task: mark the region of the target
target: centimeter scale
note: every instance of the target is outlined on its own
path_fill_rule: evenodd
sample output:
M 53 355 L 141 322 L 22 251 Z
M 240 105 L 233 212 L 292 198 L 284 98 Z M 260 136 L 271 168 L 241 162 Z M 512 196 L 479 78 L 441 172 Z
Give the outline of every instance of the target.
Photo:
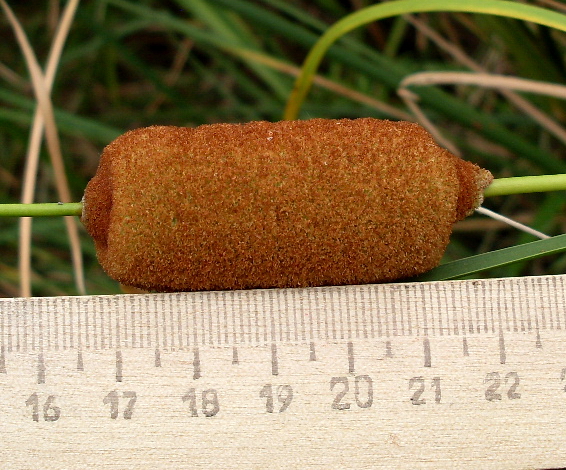
M 284 469 L 494 468 L 511 469 L 566 467 L 566 275 L 483 280 L 242 291 L 14 299 L 0 299 L 0 467 L 12 469 Z

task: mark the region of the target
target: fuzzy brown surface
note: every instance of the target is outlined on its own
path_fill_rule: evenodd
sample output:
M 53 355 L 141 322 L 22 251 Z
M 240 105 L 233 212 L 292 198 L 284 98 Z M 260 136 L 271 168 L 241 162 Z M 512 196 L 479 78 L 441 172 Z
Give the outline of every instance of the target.
M 99 170 L 86 188 L 82 220 L 95 242 L 99 262 L 110 276 L 124 284 L 157 291 L 223 290 L 227 289 L 337 285 L 382 282 L 413 276 L 437 266 L 445 250 L 454 222 L 468 214 L 480 202 L 482 190 L 492 181 L 489 172 L 459 159 L 437 145 L 425 130 L 416 124 L 365 118 L 353 120 L 314 120 L 206 125 L 194 128 L 156 126 L 128 132 L 109 144 L 102 154 Z

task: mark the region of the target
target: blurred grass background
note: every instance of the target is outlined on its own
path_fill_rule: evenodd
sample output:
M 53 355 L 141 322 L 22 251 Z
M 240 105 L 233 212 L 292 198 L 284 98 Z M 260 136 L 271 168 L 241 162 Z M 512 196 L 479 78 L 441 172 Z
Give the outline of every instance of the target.
M 374 2 L 363 0 L 186 0 L 166 1 L 93 0 L 80 2 L 58 66 L 52 96 L 71 193 L 78 202 L 88 179 L 94 174 L 102 148 L 120 133 L 132 128 L 155 124 L 194 126 L 205 123 L 280 120 L 299 66 L 322 31 L 344 16 Z M 514 20 L 481 15 L 435 13 L 389 19 L 352 32 L 331 48 L 321 67 L 317 82 L 301 111 L 301 118 L 371 117 L 416 120 L 396 91 L 402 78 L 421 71 L 470 71 L 470 61 L 486 72 L 564 84 L 566 80 L 566 34 Z M 531 175 L 566 172 L 565 143 L 495 89 L 466 85 L 418 87 L 419 103 L 427 117 L 441 130 L 443 136 L 459 148 L 465 158 L 490 169 L 496 177 Z M 0 203 L 19 202 L 21 190 L 31 123 L 36 104 L 26 65 L 7 19 L 0 17 Z M 76 294 L 65 226 L 61 218 L 34 219 L 31 257 L 33 296 Z M 564 193 L 551 193 L 488 199 L 485 206 L 526 223 L 550 235 L 565 232 Z M 457 225 L 445 259 L 450 260 L 530 241 L 535 238 L 484 217 L 475 216 Z M 40 64 L 44 64 L 65 2 L 51 0 L 44 2 L 11 2 L 11 7 L 24 28 Z M 0 218 L 0 296 L 19 296 L 18 253 L 18 220 Z M 121 288 L 100 270 L 90 238 L 80 230 L 88 294 L 119 293 Z M 483 277 L 563 273 L 566 266 L 566 257 L 559 255 L 484 272 Z M 42 147 L 35 202 L 54 202 L 58 200 L 47 150 Z M 562 101 L 534 93 L 521 95 L 562 127 L 566 110 Z M 524 2 L 552 9 L 565 9 L 563 2 L 543 0 Z

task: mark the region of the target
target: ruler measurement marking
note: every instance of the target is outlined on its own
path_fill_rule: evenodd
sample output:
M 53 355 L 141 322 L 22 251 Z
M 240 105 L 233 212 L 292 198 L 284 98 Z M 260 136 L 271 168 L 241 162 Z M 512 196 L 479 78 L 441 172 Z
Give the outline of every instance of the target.
M 506 363 L 506 354 L 505 341 L 504 336 L 503 329 L 500 329 L 499 334 L 499 348 L 500 364 L 503 364 L 502 365 Z
M 482 333 L 482 325 L 483 327 L 483 333 L 488 333 L 491 324 L 491 332 L 494 333 L 497 331 L 497 326 L 494 314 L 494 309 L 492 308 L 492 300 L 493 296 L 491 284 L 485 284 L 482 282 L 477 282 L 475 291 L 476 301 L 480 299 L 479 305 L 481 306 L 481 311 L 483 314 L 483 320 L 478 319 L 478 334 Z M 479 286 L 484 290 L 486 295 L 482 296 L 478 288 Z M 499 328 L 501 328 L 501 318 L 499 318 Z M 497 315 L 500 315 L 499 311 Z
M 280 297 L 286 297 L 286 295 L 276 297 L 278 298 L 274 302 L 274 295 L 273 290 L 269 290 L 269 295 L 268 293 L 270 309 L 269 312 L 269 316 L 272 327 L 271 326 L 273 334 L 271 340 L 283 342 L 282 320 L 281 303 L 283 299 Z
M 0 347 L 0 374 L 5 374 L 7 373 L 6 366 L 6 348 L 4 344 L 3 343 Z
M 115 333 L 116 334 L 112 335 L 112 330 L 113 329 L 109 328 L 110 335 L 109 348 L 113 348 L 117 350 L 121 350 L 122 327 L 120 319 L 120 314 L 124 310 L 120 308 L 116 308 L 114 309 L 115 317 Z M 112 343 L 112 338 L 114 338 L 114 343 Z M 116 301 L 113 305 L 116 307 Z M 121 359 L 121 352 L 120 357 Z M 123 299 L 123 297 L 120 298 Z M 120 300 L 117 301 L 120 302 Z
M 83 354 L 81 349 L 78 349 L 77 354 L 77 365 L 76 367 L 78 371 L 84 371 L 84 365 Z
M 445 334 L 450 335 L 449 307 L 448 301 L 445 289 L 441 288 L 439 284 L 436 284 L 437 287 L 436 292 L 437 297 L 436 308 L 438 308 L 437 314 L 438 330 L 441 337 Z M 444 310 L 446 310 L 446 333 L 444 330 L 444 323 L 443 318 Z M 434 323 L 434 310 L 433 312 L 433 320 L 432 331 L 435 332 Z M 441 308 L 442 305 L 446 305 L 446 309 Z
M 233 346 L 232 349 L 232 364 L 234 365 L 238 365 L 239 363 L 239 359 L 238 350 L 236 346 Z
M 279 297 L 279 303 L 283 302 L 283 309 L 279 311 L 279 317 L 281 321 L 280 325 L 283 326 L 283 319 L 285 324 L 285 331 L 281 331 L 281 341 L 283 341 L 284 333 L 287 341 L 291 342 L 291 318 L 295 316 L 295 308 L 289 309 L 289 291 L 285 291 L 285 295 Z M 283 315 L 283 312 L 288 312 L 292 315 Z M 295 332 L 297 329 L 295 326 Z
M 524 311 L 522 307 L 522 299 L 520 293 L 521 289 L 516 289 L 513 285 L 512 290 L 512 295 L 509 299 L 509 303 L 513 309 L 519 311 L 519 316 L 518 314 L 519 320 L 520 330 L 523 332 L 527 331 L 527 318 Z
M 123 301 L 123 331 L 122 340 L 123 344 L 119 347 L 125 347 L 128 343 L 132 349 L 136 347 L 136 342 L 135 327 L 133 321 L 133 317 L 135 310 L 135 304 L 137 303 L 137 299 L 134 297 L 132 302 L 126 307 Z
M 551 290 L 554 294 L 555 305 L 560 305 L 560 302 L 558 298 L 558 292 L 564 292 L 565 287 L 562 278 L 554 279 L 554 281 Z M 556 311 L 556 315 L 558 327 L 559 330 L 562 329 L 560 319 L 560 311 L 562 311 L 566 318 L 566 306 L 562 301 L 562 309 Z M 566 319 L 563 325 L 566 330 Z M 558 287 L 557 283 L 561 283 Z
M 58 351 L 58 344 L 56 341 L 53 343 L 54 338 L 53 337 L 57 332 L 57 325 L 55 321 L 52 317 L 53 310 L 48 310 L 46 313 L 46 337 L 47 349 L 49 350 L 53 349 Z M 67 299 L 61 299 L 64 301 Z
M 224 312 L 223 324 L 226 326 L 224 330 L 224 344 L 229 344 L 229 326 L 230 324 L 229 319 L 229 315 L 226 296 L 225 293 L 220 292 L 218 295 L 222 301 L 221 303 L 223 308 L 219 310 Z M 219 316 L 219 325 L 220 323 L 220 314 Z
M 73 299 L 69 299 L 67 304 L 68 308 L 63 309 L 63 323 L 62 321 L 63 328 L 62 333 L 64 348 L 65 350 L 70 349 L 75 349 L 75 335 L 74 320 L 73 315 L 69 315 L 68 311 L 69 312 L 73 311 L 74 305 Z M 67 345 L 67 341 L 66 343 L 67 336 L 69 341 Z
M 20 351 L 20 324 L 19 326 L 20 320 L 20 316 L 18 315 L 14 315 L 13 317 L 15 321 L 14 321 L 16 336 L 16 342 L 15 349 L 16 351 Z M 22 321 L 26 321 L 26 316 L 22 316 Z M 23 331 L 22 334 L 23 336 Z
M 261 309 L 264 314 L 265 321 L 263 331 L 264 329 L 264 344 L 270 344 L 274 343 L 277 339 L 276 334 L 276 326 L 274 322 L 274 318 L 272 296 L 272 292 L 270 291 L 266 293 L 262 291 L 261 300 L 264 304 L 267 296 L 267 306 Z M 261 328 L 259 324 L 255 324 L 257 329 Z
M 213 318 L 214 314 L 218 315 L 218 311 L 214 311 L 211 305 L 212 298 L 215 294 L 210 292 L 207 296 L 208 320 L 208 344 L 213 345 L 215 344 L 213 328 Z M 221 344 L 220 339 L 220 334 L 218 334 L 218 339 L 217 344 L 219 345 Z
M 286 308 L 288 294 L 287 290 L 283 296 L 277 296 L 276 302 L 274 299 L 274 294 L 273 290 L 270 290 L 270 300 L 273 307 L 271 311 L 271 316 L 275 326 L 276 334 L 278 342 L 284 342 L 284 334 L 283 330 L 284 322 L 282 308 Z M 289 329 L 290 325 L 289 321 L 289 317 L 293 315 L 293 311 L 287 309 L 288 315 L 286 315 L 287 319 L 287 334 L 289 334 Z
M 158 322 L 157 303 L 155 297 L 151 296 L 148 296 L 148 306 L 147 313 L 148 319 L 147 326 L 148 346 L 157 349 L 161 348 L 162 344 L 161 346 L 159 339 L 159 331 Z M 153 325 L 151 324 L 153 320 Z
M 432 365 L 431 352 L 430 341 L 428 336 L 425 336 L 423 340 L 424 360 L 424 367 L 426 367 L 430 368 Z
M 195 315 L 191 315 L 192 321 L 191 323 L 192 333 L 190 337 L 192 341 L 193 351 L 196 351 L 196 348 L 198 348 L 197 325 L 197 316 L 199 315 L 193 314 Z
M 334 340 L 338 339 L 337 338 L 337 324 L 336 313 L 334 310 L 332 291 L 329 291 L 325 290 L 324 293 L 325 293 L 325 297 L 327 297 L 328 303 L 328 308 L 330 313 L 331 323 L 331 338 Z
M 260 309 L 258 308 L 254 308 L 253 311 L 254 324 L 255 334 L 255 343 L 260 345 L 261 341 L 261 331 L 263 328 L 261 323 L 264 318 L 265 320 L 265 315 L 261 315 Z M 254 339 L 252 336 L 252 341 L 253 343 Z
M 6 333 L 11 331 L 12 311 L 9 310 L 9 304 L 0 303 L 0 316 L 1 314 L 0 323 L 0 334 L 3 336 L 0 339 L 0 345 L 4 345 L 6 347 L 7 351 L 11 351 L 11 339 L 12 341 L 11 333 Z M 17 299 L 13 302 L 16 303 Z
M 201 378 L 202 376 L 201 363 L 200 352 L 198 346 L 193 349 L 193 380 L 197 380 Z
M 392 328 L 392 335 L 397 337 L 397 311 L 395 308 L 390 295 L 388 295 L 388 291 L 385 291 L 384 300 L 384 310 L 388 316 L 388 312 L 392 312 L 389 317 L 393 323 Z M 392 352 L 392 345 L 388 330 L 388 334 L 385 343 L 385 357 L 389 358 L 393 357 Z M 371 312 L 370 315 L 371 318 Z
M 1 353 L 0 362 L 0 367 L 1 369 L 3 363 L 3 368 L 4 372 L 0 369 L 0 373 L 6 373 L 5 372 L 5 351 L 6 347 L 5 338 L 5 322 L 9 317 L 9 312 L 5 311 L 2 304 L 0 304 L 0 336 L 1 334 L 0 343 L 0 355 Z
M 89 303 L 91 308 L 87 308 L 85 312 L 84 322 L 85 342 L 85 349 L 90 349 L 91 345 L 90 337 L 91 329 L 89 320 L 96 317 L 96 309 L 98 303 L 93 301 Z
M 165 351 L 169 350 L 169 339 L 167 333 L 167 327 L 165 319 L 167 310 L 173 306 L 177 307 L 184 313 L 185 308 L 179 304 L 174 295 L 169 297 L 162 297 L 156 306 L 156 335 L 157 340 L 161 346 L 161 348 Z M 189 329 L 187 329 L 187 343 L 190 344 Z
M 426 301 L 421 304 L 421 310 L 422 322 L 417 321 L 417 325 L 422 325 L 423 336 L 426 337 L 428 336 L 428 325 L 427 314 Z M 421 298 L 426 299 L 427 297 L 423 284 L 419 284 L 419 289 L 421 293 Z M 416 303 L 414 303 L 416 312 L 418 319 L 419 309 Z M 429 303 L 430 301 L 430 295 L 429 297 Z
M 526 310 L 525 308 L 525 313 L 527 317 L 527 328 L 529 332 L 532 331 L 532 321 L 531 312 L 528 307 L 528 300 L 527 298 L 524 302 L 527 306 Z
M 402 328 L 401 332 L 403 336 L 409 335 L 410 337 L 412 334 L 412 327 L 409 313 L 406 308 L 403 304 L 402 297 L 402 288 L 393 290 L 392 303 L 394 309 L 399 312 Z
M 392 348 L 392 344 L 391 340 L 387 340 L 385 344 L 385 355 L 387 358 L 391 358 L 393 357 Z
M 309 346 L 310 352 L 309 357 L 309 361 L 313 362 L 317 360 L 316 356 L 316 352 L 315 343 L 312 341 L 311 341 Z
M 547 310 L 549 325 L 550 323 L 550 330 L 554 331 L 557 328 L 555 324 L 556 319 L 554 318 L 553 311 L 549 309 L 548 304 L 542 302 L 541 308 Z M 541 280 L 539 284 L 539 288 L 543 291 L 543 297 L 549 300 L 551 295 L 548 288 L 548 283 Z
M 139 315 L 140 311 L 139 306 L 139 301 L 137 297 L 133 297 L 132 301 L 128 307 L 130 307 L 124 311 L 124 335 L 126 343 L 130 343 L 132 348 L 139 347 L 137 340 L 135 315 Z
M 311 333 L 311 339 L 320 340 L 322 338 L 321 321 L 318 309 L 316 307 L 316 303 L 314 306 L 313 303 L 314 301 L 312 291 L 307 291 L 306 296 L 310 313 L 309 314 Z M 316 337 L 314 332 L 315 326 L 316 324 Z
M 135 319 L 138 333 L 139 341 L 139 348 L 145 348 L 150 346 L 146 344 L 147 336 L 145 335 L 144 326 L 143 322 L 139 321 L 139 319 L 143 318 L 148 307 L 147 304 L 147 296 L 143 295 L 137 297 L 138 301 L 138 314 Z
M 486 332 L 489 327 L 489 319 L 488 312 L 493 314 L 493 310 L 491 308 L 487 309 L 486 297 L 490 296 L 489 297 L 491 301 L 491 292 L 487 292 L 487 295 L 479 296 L 477 287 L 482 283 L 479 282 L 474 284 L 474 294 L 476 302 L 480 300 L 481 309 L 476 309 L 476 334 L 481 334 L 482 330 L 482 320 L 483 322 L 483 331 Z M 494 327 L 493 320 L 492 316 L 492 328 Z M 481 317 L 483 312 L 483 320 Z
M 380 339 L 382 336 L 382 315 L 384 311 L 386 316 L 388 307 L 389 307 L 386 302 L 382 308 L 379 304 L 378 300 L 377 299 L 378 290 L 377 286 L 373 291 L 374 295 L 374 299 L 376 307 L 377 307 L 375 316 L 377 327 L 377 334 Z
M 162 367 L 161 357 L 161 353 L 159 348 L 155 348 L 154 353 L 154 367 L 159 368 L 157 367 Z
M 495 309 L 499 320 L 499 325 L 500 329 L 506 332 L 511 332 L 511 325 L 509 312 L 505 311 L 503 316 L 501 313 L 501 302 L 500 293 L 503 286 L 502 282 L 498 282 L 494 285 L 489 284 L 488 290 L 490 290 L 489 301 L 489 309 L 493 317 L 494 305 L 496 305 Z M 485 302 L 487 307 L 487 299 Z
M 542 348 L 542 344 L 540 340 L 540 334 L 539 315 L 539 310 L 536 303 L 535 299 L 528 295 L 527 300 L 527 307 L 529 311 L 532 309 L 535 321 L 533 322 L 535 323 L 536 339 L 535 343 L 537 348 Z M 541 320 L 542 328 L 546 329 L 546 325 L 542 316 Z
M 447 306 L 451 306 L 452 310 L 452 316 L 453 334 L 459 336 L 460 332 L 460 327 L 458 318 L 458 314 L 459 308 L 457 304 L 452 291 L 447 289 L 448 294 L 447 295 Z
M 207 336 L 206 332 L 207 328 L 208 312 L 206 308 L 206 299 L 209 292 L 203 292 L 203 294 L 200 298 L 200 306 L 202 314 L 199 315 L 200 323 L 197 321 L 198 328 L 197 332 L 198 344 L 200 346 L 205 346 L 207 343 Z
M 271 343 L 271 373 L 274 377 L 275 376 L 279 375 L 279 364 L 277 350 L 277 346 L 275 343 Z
M 233 344 L 239 344 L 243 343 L 241 333 L 241 325 L 239 313 L 241 310 L 241 303 L 242 301 L 241 296 L 237 293 L 231 297 L 230 307 L 230 313 L 232 324 L 233 330 L 232 338 Z M 226 293 L 222 294 L 227 297 Z
M 103 318 L 105 308 L 104 308 L 106 301 L 102 300 L 96 311 L 97 314 L 94 320 L 93 339 L 94 350 L 105 349 L 104 340 L 104 325 Z M 107 316 L 110 318 L 111 312 L 107 312 Z M 98 345 L 100 341 L 100 346 Z M 97 333 L 100 331 L 100 334 Z M 100 327 L 98 326 L 100 323 Z
M 338 308 L 337 302 L 333 291 L 331 289 L 330 293 L 332 309 L 335 313 L 337 324 L 337 339 L 343 340 L 349 337 L 348 332 L 348 327 L 346 315 L 345 308 Z
M 383 314 L 385 326 L 385 337 L 388 338 L 390 337 L 390 321 L 392 317 L 394 314 L 395 308 L 393 304 L 389 304 L 385 303 L 385 308 L 381 311 L 383 311 Z
M 557 304 L 559 303 L 556 283 L 553 283 L 553 285 L 549 287 L 550 293 L 554 298 L 554 303 Z M 559 311 L 556 311 L 556 322 L 557 330 L 561 330 L 562 329 L 560 319 L 560 315 Z M 547 285 L 548 287 L 548 282 Z M 550 294 L 549 296 L 550 299 Z
M 301 338 L 303 341 L 303 343 L 307 341 L 307 323 L 304 321 L 307 316 L 312 317 L 308 313 L 308 308 L 305 308 L 305 298 L 302 294 L 303 291 L 300 291 L 294 299 L 297 300 L 301 303 L 301 310 L 299 313 L 299 320 L 301 323 Z M 309 337 L 312 338 L 312 335 Z
M 356 325 L 361 321 L 361 335 L 364 339 L 368 339 L 368 327 L 367 320 L 366 311 L 364 303 L 360 299 L 360 289 L 355 289 L 353 292 L 355 310 L 356 312 Z
M 24 328 L 23 333 L 23 351 L 26 352 L 28 351 L 28 325 L 27 323 L 29 319 L 27 316 L 24 318 L 23 325 Z M 35 332 L 36 322 L 32 323 L 31 340 L 32 350 L 36 350 L 35 342 L 36 338 Z M 35 320 L 36 316 L 34 309 L 34 299 L 30 303 L 31 318 Z
M 183 317 L 187 318 L 187 313 L 177 306 L 181 303 L 177 298 L 174 309 L 171 305 L 170 309 L 173 315 L 176 311 L 177 313 L 174 323 L 176 327 L 177 335 L 177 341 L 179 349 L 182 350 L 186 347 L 188 347 L 188 344 L 184 344 L 184 337 L 183 332 L 184 334 Z
M 167 335 L 171 351 L 180 350 L 182 346 L 180 342 L 178 341 L 178 337 L 175 333 L 175 328 L 176 324 L 174 316 L 175 310 L 180 311 L 177 309 L 172 307 L 173 302 L 169 302 L 168 308 L 164 314 L 165 326 L 165 331 Z M 175 304 L 177 307 L 180 303 L 178 300 L 178 294 L 176 293 L 171 297 L 175 300 Z M 202 303 L 202 296 L 201 301 Z
M 466 301 L 465 306 L 465 310 L 467 313 L 467 330 L 470 335 L 473 335 L 474 331 L 473 312 L 473 310 L 469 307 L 471 302 L 470 285 L 469 283 L 465 284 L 465 299 Z
M 200 327 L 198 331 L 200 338 L 199 344 L 202 346 L 205 346 L 209 337 L 207 337 L 207 321 L 210 317 L 210 313 L 205 307 L 207 298 L 209 293 L 205 291 L 201 297 L 201 307 L 203 311 L 204 315 L 201 315 L 201 320 Z
M 400 335 L 404 335 L 403 311 L 395 308 L 395 299 L 397 292 L 398 294 L 399 289 L 391 291 L 387 290 L 384 293 L 384 299 L 385 311 L 391 311 L 391 318 L 393 323 L 392 328 L 392 336 L 396 337 Z M 370 319 L 372 318 L 371 311 L 369 314 Z
M 404 299 L 405 296 L 401 296 L 402 305 L 405 304 L 408 315 L 408 319 L 410 327 L 411 335 L 413 334 L 417 336 L 417 337 L 421 336 L 421 331 L 420 333 L 421 328 L 420 324 L 418 308 L 408 299 Z M 421 286 L 419 286 L 419 291 Z M 415 330 L 413 333 L 413 329 Z
M 243 308 L 242 297 L 247 297 L 246 304 L 251 306 L 256 307 L 255 304 L 254 299 L 249 299 L 248 292 L 240 292 L 240 308 L 238 312 L 240 320 L 240 340 L 244 345 L 246 342 L 246 335 L 244 325 L 244 315 L 250 311 Z M 264 292 L 261 292 L 262 300 L 264 300 Z M 265 312 L 268 313 L 270 312 Z
M 469 348 L 467 338 L 465 335 L 465 331 L 463 334 L 462 343 L 463 356 L 468 357 L 469 355 Z
M 399 334 L 416 333 L 428 336 L 457 335 L 470 329 L 476 334 L 522 331 L 521 321 L 525 331 L 544 337 L 543 332 L 562 329 L 564 306 L 560 291 L 563 278 L 495 280 L 450 285 L 442 283 L 432 286 L 358 286 L 319 288 L 289 291 L 250 291 L 245 294 L 238 310 L 238 294 L 200 293 L 169 295 L 149 294 L 143 297 L 130 298 L 126 295 L 91 298 L 70 298 L 21 300 L 15 298 L 0 319 L 0 333 L 5 355 L 12 349 L 17 351 L 44 350 L 142 348 L 156 342 L 155 347 L 163 343 L 168 348 L 185 347 L 185 321 L 189 320 L 188 333 L 190 338 L 199 345 L 219 346 L 238 341 L 238 328 L 232 328 L 239 314 L 244 327 L 242 332 L 246 343 L 259 345 L 274 342 L 302 342 L 306 344 L 322 339 L 335 340 L 371 339 L 371 325 L 381 323 L 381 336 L 387 341 Z M 524 292 L 536 292 L 541 295 L 535 298 Z M 156 308 L 155 302 L 163 303 L 163 309 Z M 403 313 L 408 321 L 400 321 Z
M 354 350 L 353 343 L 352 341 L 348 341 L 347 346 L 348 367 L 348 372 L 352 375 L 355 371 Z
M 123 360 L 122 353 L 120 349 L 117 349 L 115 355 L 116 359 L 115 370 L 115 381 L 118 382 L 122 382 L 123 380 Z
M 317 314 L 322 317 L 322 323 L 324 327 L 324 335 L 321 339 L 326 341 L 330 339 L 331 331 L 331 317 L 328 311 L 322 312 L 318 306 L 317 308 Z M 320 291 L 316 290 L 312 292 L 313 302 L 317 305 L 319 304 L 318 300 L 320 299 L 322 304 L 326 306 L 327 305 L 326 292 L 325 290 Z
M 544 305 L 539 305 L 536 298 L 532 297 L 533 302 L 535 310 L 535 314 L 540 313 L 541 327 L 545 330 L 547 329 L 547 322 Z M 535 289 L 544 291 L 544 287 L 541 285 L 541 281 L 537 279 L 531 279 L 531 283 L 533 284 L 533 288 Z M 549 318 L 549 322 L 551 321 Z M 549 329 L 553 329 L 552 327 Z
M 502 302 L 500 299 L 500 304 L 503 303 L 503 307 L 501 308 L 510 309 L 511 311 L 511 317 L 510 321 L 512 322 L 512 330 L 514 333 L 518 333 L 519 329 L 519 324 L 516 311 L 512 306 L 512 302 L 506 295 L 502 300 Z M 501 288 L 505 287 L 506 286 L 502 285 Z
M 37 332 L 39 344 L 39 351 L 43 354 L 44 346 L 44 339 L 43 316 L 43 310 L 40 308 L 35 309 L 38 303 L 35 298 L 32 302 L 32 309 L 38 316 L 38 321 L 37 325 L 38 329 Z M 33 333 L 32 336 L 35 344 L 36 330 L 32 330 Z
M 299 342 L 299 336 L 302 336 L 303 344 L 305 341 L 305 324 L 303 304 L 301 297 L 297 297 L 297 292 L 292 290 L 291 294 L 292 300 L 291 305 L 293 305 L 293 323 L 295 327 L 295 337 L 294 335 L 295 342 Z M 297 313 L 297 305 L 299 305 L 299 310 Z
M 374 289 L 370 289 L 367 291 L 360 289 L 360 300 L 364 306 L 370 304 L 368 305 L 373 305 L 374 303 L 372 299 L 374 298 Z M 375 333 L 374 316 L 369 311 L 369 334 L 370 338 L 375 338 Z M 387 306 L 387 297 L 384 302 Z
M 536 343 L 536 348 L 540 349 L 542 348 L 542 344 L 541 339 L 540 332 L 537 328 L 536 335 L 536 340 L 535 345 Z
M 355 326 L 355 338 L 359 338 L 359 327 L 360 323 L 357 315 L 358 311 L 355 304 L 355 300 L 350 299 L 354 292 L 350 291 L 346 291 L 346 300 L 345 304 L 347 327 L 347 337 L 352 338 L 354 334 L 353 319 L 354 318 L 356 319 Z
M 429 300 L 428 304 L 432 308 L 427 308 L 426 302 L 422 309 L 423 314 L 424 318 L 424 328 L 425 326 L 424 336 L 426 337 L 434 335 L 435 331 L 435 318 L 437 313 L 436 310 L 437 303 L 436 302 L 437 299 L 435 295 L 438 285 L 436 282 L 433 286 L 433 288 L 428 290 L 428 296 Z M 422 288 L 423 299 L 426 299 L 428 297 Z M 423 289 L 424 285 L 421 286 Z
M 37 383 L 40 384 L 45 384 L 46 380 L 46 369 L 43 351 L 38 354 L 37 365 Z
M 68 309 L 68 299 L 62 299 L 62 308 L 57 310 L 58 311 L 53 311 L 54 315 L 53 316 L 53 331 L 54 335 L 53 339 L 56 351 L 61 348 L 66 350 L 65 344 L 61 345 L 59 342 L 59 315 L 61 315 L 63 320 L 63 324 L 64 326 L 65 313 Z M 63 340 L 63 341 L 64 344 L 67 341 Z M 52 348 L 49 346 L 50 350 Z M 51 334 L 49 337 L 51 338 Z M 51 322 L 51 315 L 50 320 Z
M 332 299 L 332 309 L 334 310 L 337 320 L 337 339 L 344 340 L 351 337 L 348 330 L 348 324 L 346 308 L 347 300 L 347 292 L 344 296 L 345 300 L 343 309 L 342 306 L 338 306 L 338 301 L 337 303 L 335 292 L 330 291 L 330 295 Z

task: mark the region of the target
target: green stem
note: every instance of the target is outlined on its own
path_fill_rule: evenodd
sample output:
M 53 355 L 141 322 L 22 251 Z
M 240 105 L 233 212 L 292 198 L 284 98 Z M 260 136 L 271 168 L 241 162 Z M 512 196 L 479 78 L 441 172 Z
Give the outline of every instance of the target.
M 484 197 L 499 196 L 537 192 L 544 192 L 566 190 L 566 174 L 532 176 L 504 178 L 496 179 L 484 192 Z M 82 212 L 83 203 L 38 203 L 34 204 L 0 204 L 0 217 L 29 217 L 52 216 L 80 216 Z
M 508 195 L 538 192 L 544 192 L 566 190 L 566 174 L 531 176 L 503 178 L 495 179 L 492 183 L 484 192 L 485 197 Z
M 82 203 L 38 203 L 34 204 L 0 204 L 0 217 L 23 217 L 54 216 L 80 216 L 82 212 Z

